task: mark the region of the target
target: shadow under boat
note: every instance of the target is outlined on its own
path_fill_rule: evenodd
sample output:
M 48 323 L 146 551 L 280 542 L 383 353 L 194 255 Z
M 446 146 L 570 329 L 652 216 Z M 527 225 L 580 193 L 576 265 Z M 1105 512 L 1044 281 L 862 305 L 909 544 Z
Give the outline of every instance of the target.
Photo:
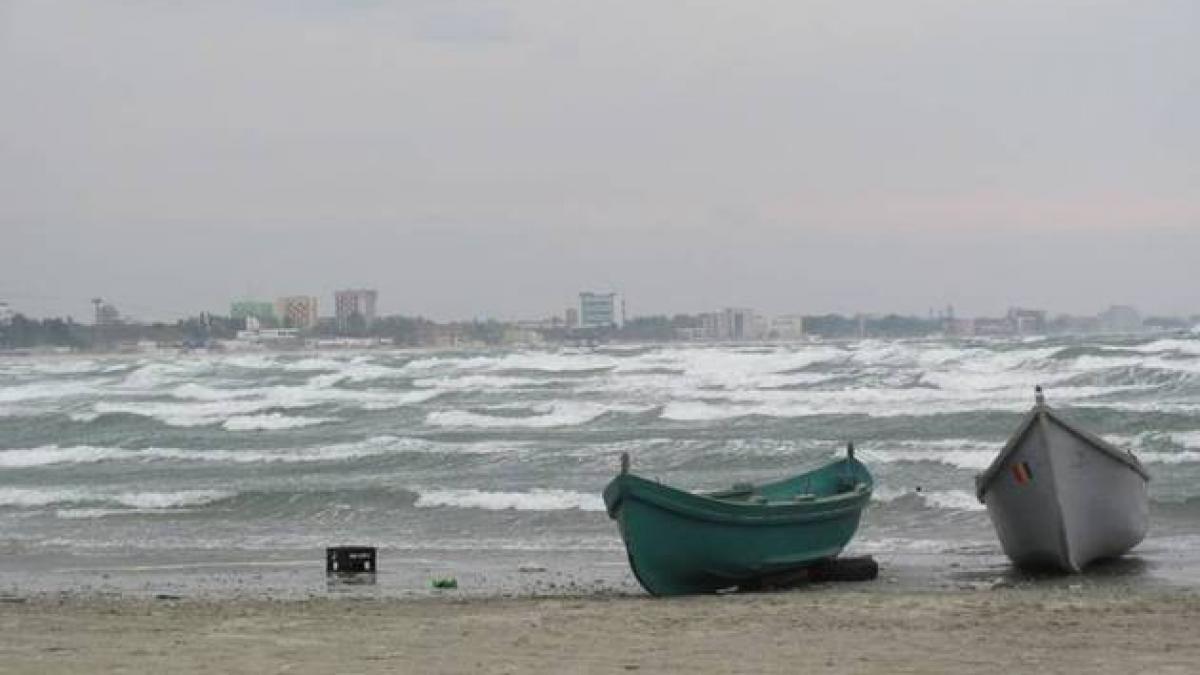
M 1141 557 L 1128 555 L 1097 560 L 1079 572 L 1072 572 L 1053 565 L 1025 566 L 1006 564 L 971 570 L 958 570 L 949 575 L 950 579 L 960 582 L 1018 587 L 1033 586 L 1044 588 L 1068 588 L 1085 582 L 1100 586 L 1114 585 L 1118 586 L 1130 583 L 1140 583 L 1148 581 L 1154 566 L 1153 562 Z

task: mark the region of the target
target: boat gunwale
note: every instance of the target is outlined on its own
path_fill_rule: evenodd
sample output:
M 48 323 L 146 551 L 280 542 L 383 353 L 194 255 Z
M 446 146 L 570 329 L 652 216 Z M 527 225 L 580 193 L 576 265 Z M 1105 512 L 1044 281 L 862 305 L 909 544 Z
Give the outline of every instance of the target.
M 1072 424 L 1044 403 L 1038 403 L 1023 419 L 1021 424 L 986 470 L 976 476 L 976 495 L 981 504 L 991 483 L 1002 470 L 1008 459 L 1022 443 L 1033 427 L 1043 416 L 1082 440 L 1094 449 L 1122 463 L 1137 473 L 1146 481 L 1152 480 L 1149 473 L 1131 451 L 1123 450 L 1095 435 Z
M 859 483 L 866 488 L 833 494 L 802 502 L 742 503 L 718 499 L 668 486 L 631 474 L 616 477 L 605 492 L 615 488 L 620 492 L 608 507 L 609 517 L 616 518 L 623 500 L 632 499 L 686 518 L 707 522 L 736 524 L 746 526 L 765 525 L 798 524 L 835 518 L 853 512 L 861 512 L 869 502 L 873 489 L 870 483 Z

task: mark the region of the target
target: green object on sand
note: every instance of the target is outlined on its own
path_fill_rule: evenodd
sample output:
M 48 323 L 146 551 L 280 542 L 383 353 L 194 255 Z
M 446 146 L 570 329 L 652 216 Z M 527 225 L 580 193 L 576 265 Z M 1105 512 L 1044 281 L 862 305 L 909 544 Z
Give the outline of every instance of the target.
M 766 575 L 802 568 L 837 556 L 857 531 L 862 511 L 870 500 L 874 480 L 866 467 L 856 460 L 850 445 L 848 457 L 815 470 L 777 482 L 756 485 L 738 485 L 727 491 L 696 495 L 627 473 L 628 458 L 622 457 L 622 473 L 610 482 L 603 494 L 609 516 L 617 521 L 635 577 L 650 594 L 662 596 L 712 592 L 749 583 Z
M 438 589 L 457 589 L 458 585 L 456 579 L 452 577 L 446 578 L 438 578 L 431 581 L 432 587 Z

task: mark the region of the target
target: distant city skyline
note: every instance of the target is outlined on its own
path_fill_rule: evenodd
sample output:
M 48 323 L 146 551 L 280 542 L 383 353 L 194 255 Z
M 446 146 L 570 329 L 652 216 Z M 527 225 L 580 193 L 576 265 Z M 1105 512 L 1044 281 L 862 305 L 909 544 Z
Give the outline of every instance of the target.
M 958 1 L 765 3 L 504 1 L 149 3 L 10 0 L 0 10 L 0 300 L 31 315 L 90 317 L 90 298 L 103 297 L 137 318 L 170 319 L 200 311 L 223 312 L 234 298 L 317 296 L 324 310 L 338 288 L 377 288 L 380 314 L 422 315 L 437 319 L 539 317 L 561 312 L 582 288 L 621 292 L 631 316 L 750 306 L 767 314 L 885 312 L 919 315 L 951 303 L 965 315 L 998 317 L 1010 306 L 1034 306 L 1056 313 L 1097 313 L 1112 304 L 1136 305 L 1145 315 L 1200 313 L 1195 270 L 1200 248 L 1200 2 L 1044 2 L 966 3 Z
M 111 297 L 89 299 L 91 315 L 39 313 L 29 311 L 0 296 L 0 308 L 6 315 L 23 314 L 32 318 L 71 318 L 80 323 L 93 323 L 97 302 L 104 308 L 110 321 L 117 319 L 139 322 L 168 322 L 205 313 L 241 319 L 251 314 L 262 320 L 290 323 L 284 316 L 297 312 L 307 318 L 299 323 L 307 327 L 315 326 L 317 319 L 333 320 L 344 330 L 351 314 L 360 313 L 367 326 L 379 316 L 420 316 L 437 321 L 497 320 L 502 321 L 537 321 L 557 318 L 572 326 L 572 314 L 577 321 L 585 304 L 584 296 L 595 296 L 606 301 L 610 318 L 600 322 L 620 325 L 626 317 L 625 295 L 614 291 L 579 290 L 575 295 L 574 302 L 563 307 L 549 308 L 540 314 L 510 315 L 437 316 L 379 310 L 374 305 L 380 293 L 374 289 L 340 289 L 328 293 L 331 302 L 322 303 L 319 295 L 262 294 L 237 296 L 229 299 L 223 307 L 167 310 L 160 316 L 135 303 L 127 305 Z M 882 317 L 888 315 L 943 319 L 1002 319 L 1016 312 L 1033 311 L 1049 317 L 1062 316 L 1085 317 L 1101 316 L 1110 312 L 1132 310 L 1146 317 L 1158 316 L 1184 318 L 1200 316 L 1200 311 L 1162 312 L 1146 311 L 1136 304 L 1113 302 L 1076 310 L 1055 310 L 1036 303 L 1010 304 L 1001 311 L 986 313 L 970 312 L 952 304 L 940 306 L 930 305 L 923 311 L 888 309 L 873 310 L 845 309 L 770 311 L 752 303 L 736 307 L 718 303 L 690 309 L 674 309 L 628 314 L 628 318 L 685 315 L 695 316 L 745 311 L 770 319 L 787 319 L 791 317 L 829 315 Z M 337 303 L 346 299 L 354 296 L 353 306 L 345 304 L 339 314 Z

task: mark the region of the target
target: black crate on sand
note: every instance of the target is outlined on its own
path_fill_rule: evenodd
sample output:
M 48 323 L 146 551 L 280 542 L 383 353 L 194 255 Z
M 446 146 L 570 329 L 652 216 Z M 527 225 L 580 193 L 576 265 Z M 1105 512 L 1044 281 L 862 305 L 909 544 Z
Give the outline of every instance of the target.
M 326 569 L 327 575 L 345 576 L 363 574 L 375 574 L 377 570 L 377 551 L 375 547 L 363 546 L 339 546 L 335 547 L 328 547 L 326 551 Z

